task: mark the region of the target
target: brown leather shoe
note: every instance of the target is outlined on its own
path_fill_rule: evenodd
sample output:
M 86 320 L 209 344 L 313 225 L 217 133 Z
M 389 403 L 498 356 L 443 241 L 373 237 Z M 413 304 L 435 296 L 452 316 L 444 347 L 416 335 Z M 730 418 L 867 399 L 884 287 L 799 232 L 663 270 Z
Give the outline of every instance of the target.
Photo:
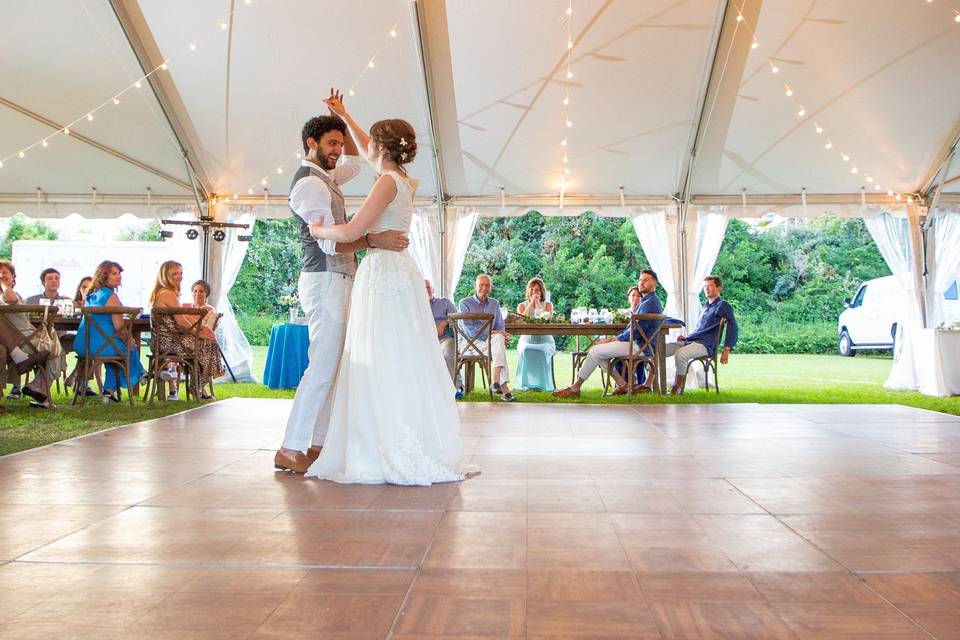
M 27 359 L 22 362 L 16 364 L 16 371 L 18 375 L 22 375 L 30 371 L 34 367 L 46 361 L 49 355 L 48 350 L 41 350 L 29 355 Z
M 311 463 L 307 456 L 303 452 L 298 452 L 293 456 L 288 455 L 282 451 L 278 450 L 275 456 L 274 463 L 275 469 L 289 471 L 299 474 L 305 474 Z
M 627 387 L 625 386 L 617 386 L 611 395 L 615 396 L 626 395 L 628 391 Z
M 306 453 L 307 458 L 309 459 L 311 463 L 317 460 L 322 450 L 322 446 L 317 446 L 311 445 L 308 449 Z
M 580 391 L 572 389 L 571 386 L 563 389 L 555 391 L 551 394 L 555 397 L 564 398 L 579 398 L 580 394 Z
M 641 385 L 634 387 L 633 393 L 637 394 L 650 393 L 652 392 L 652 388 L 647 386 Z

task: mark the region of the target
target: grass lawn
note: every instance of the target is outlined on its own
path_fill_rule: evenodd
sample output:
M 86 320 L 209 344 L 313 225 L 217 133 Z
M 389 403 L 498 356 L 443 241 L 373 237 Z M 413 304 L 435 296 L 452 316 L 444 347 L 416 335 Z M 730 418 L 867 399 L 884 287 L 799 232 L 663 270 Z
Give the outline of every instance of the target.
M 721 394 L 694 389 L 677 398 L 648 395 L 634 397 L 633 403 L 816 403 L 894 403 L 960 415 L 960 398 L 932 398 L 913 392 L 892 392 L 881 388 L 892 363 L 889 357 L 854 357 L 798 355 L 756 355 L 734 354 L 728 366 L 721 366 L 720 376 Z M 128 404 L 102 406 L 95 397 L 83 410 L 70 406 L 70 398 L 63 393 L 54 399 L 61 407 L 53 411 L 30 409 L 26 400 L 4 402 L 11 412 L 0 417 L 0 455 L 34 447 L 119 425 L 160 417 L 196 406 L 187 402 L 155 402 L 152 406 L 138 402 L 132 410 Z M 294 390 L 271 390 L 260 384 L 222 384 L 217 387 L 217 397 L 293 398 Z M 626 396 L 601 399 L 599 374 L 595 374 L 584 387 L 580 402 L 628 403 Z M 571 359 L 568 353 L 558 353 L 555 359 L 556 380 L 561 387 L 571 380 Z M 572 402 L 553 398 L 548 392 L 516 391 L 518 402 Z M 254 347 L 254 372 L 262 374 L 267 347 Z M 488 393 L 477 390 L 467 396 L 467 401 L 488 401 Z M 507 357 L 512 372 L 516 368 L 517 352 L 509 351 Z

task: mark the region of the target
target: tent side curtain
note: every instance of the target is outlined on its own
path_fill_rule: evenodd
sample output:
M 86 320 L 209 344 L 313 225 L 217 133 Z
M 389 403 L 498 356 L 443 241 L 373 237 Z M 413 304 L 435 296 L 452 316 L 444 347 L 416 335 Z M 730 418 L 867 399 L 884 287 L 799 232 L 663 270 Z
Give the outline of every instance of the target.
M 928 312 L 927 326 L 935 328 L 941 326 L 947 319 L 944 303 L 945 295 L 950 288 L 954 286 L 960 273 L 960 208 L 956 205 L 946 205 L 937 207 L 927 224 L 928 249 L 932 245 L 934 260 L 928 276 L 928 290 L 927 294 Z
M 251 234 L 256 217 L 250 212 L 228 214 L 226 220 L 230 222 L 249 225 L 248 229 L 236 228 L 226 229 L 226 239 L 222 242 L 213 242 L 211 259 L 209 267 L 211 282 L 213 288 L 211 304 L 223 315 L 217 329 L 217 338 L 225 361 L 228 366 L 228 374 L 218 381 L 257 382 L 253 370 L 253 356 L 252 349 L 237 320 L 228 296 L 235 282 L 245 258 L 250 242 L 239 240 L 238 236 Z

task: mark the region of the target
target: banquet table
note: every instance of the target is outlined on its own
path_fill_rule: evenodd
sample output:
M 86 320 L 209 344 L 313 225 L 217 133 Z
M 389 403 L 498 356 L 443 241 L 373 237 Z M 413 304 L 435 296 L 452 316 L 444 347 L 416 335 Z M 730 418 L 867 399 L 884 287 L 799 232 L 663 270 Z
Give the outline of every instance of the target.
M 944 397 L 960 395 L 960 335 L 960 331 L 935 329 L 923 329 L 917 332 L 918 345 L 916 352 L 921 358 L 923 363 L 918 369 L 919 382 L 918 386 L 921 393 L 929 396 Z
M 264 372 L 264 383 L 267 387 L 275 389 L 288 389 L 297 387 L 308 364 L 309 333 L 307 325 L 298 323 L 286 323 L 273 325 L 269 343 Z
M 566 323 L 541 323 L 507 322 L 504 327 L 507 333 L 513 335 L 567 335 L 587 338 L 588 342 L 587 349 L 601 336 L 615 336 L 623 332 L 627 327 L 627 323 L 582 323 L 578 324 Z M 666 335 L 670 330 L 682 327 L 681 323 L 663 322 L 656 341 L 657 369 L 657 383 L 660 390 L 666 389 Z

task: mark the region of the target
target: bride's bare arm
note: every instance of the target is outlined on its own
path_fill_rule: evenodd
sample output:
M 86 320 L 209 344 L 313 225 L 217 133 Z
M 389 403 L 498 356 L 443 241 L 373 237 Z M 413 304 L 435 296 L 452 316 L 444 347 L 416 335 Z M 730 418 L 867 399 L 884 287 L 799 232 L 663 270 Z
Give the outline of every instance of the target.
M 349 136 L 355 146 L 355 153 L 359 152 L 370 165 L 376 169 L 375 161 L 378 159 L 368 155 L 368 145 L 370 137 L 366 130 L 355 121 L 346 110 L 342 102 L 340 95 L 335 93 L 331 89 L 331 97 L 323 101 L 333 113 L 340 117 L 346 124 L 349 131 Z
M 350 243 L 360 239 L 366 229 L 373 225 L 385 209 L 395 198 L 397 194 L 397 187 L 394 179 L 387 175 L 382 175 L 376 181 L 370 193 L 364 201 L 356 215 L 348 222 L 344 224 L 328 226 L 323 226 L 321 218 L 310 224 L 311 235 L 316 239 L 328 239 L 340 243 Z

